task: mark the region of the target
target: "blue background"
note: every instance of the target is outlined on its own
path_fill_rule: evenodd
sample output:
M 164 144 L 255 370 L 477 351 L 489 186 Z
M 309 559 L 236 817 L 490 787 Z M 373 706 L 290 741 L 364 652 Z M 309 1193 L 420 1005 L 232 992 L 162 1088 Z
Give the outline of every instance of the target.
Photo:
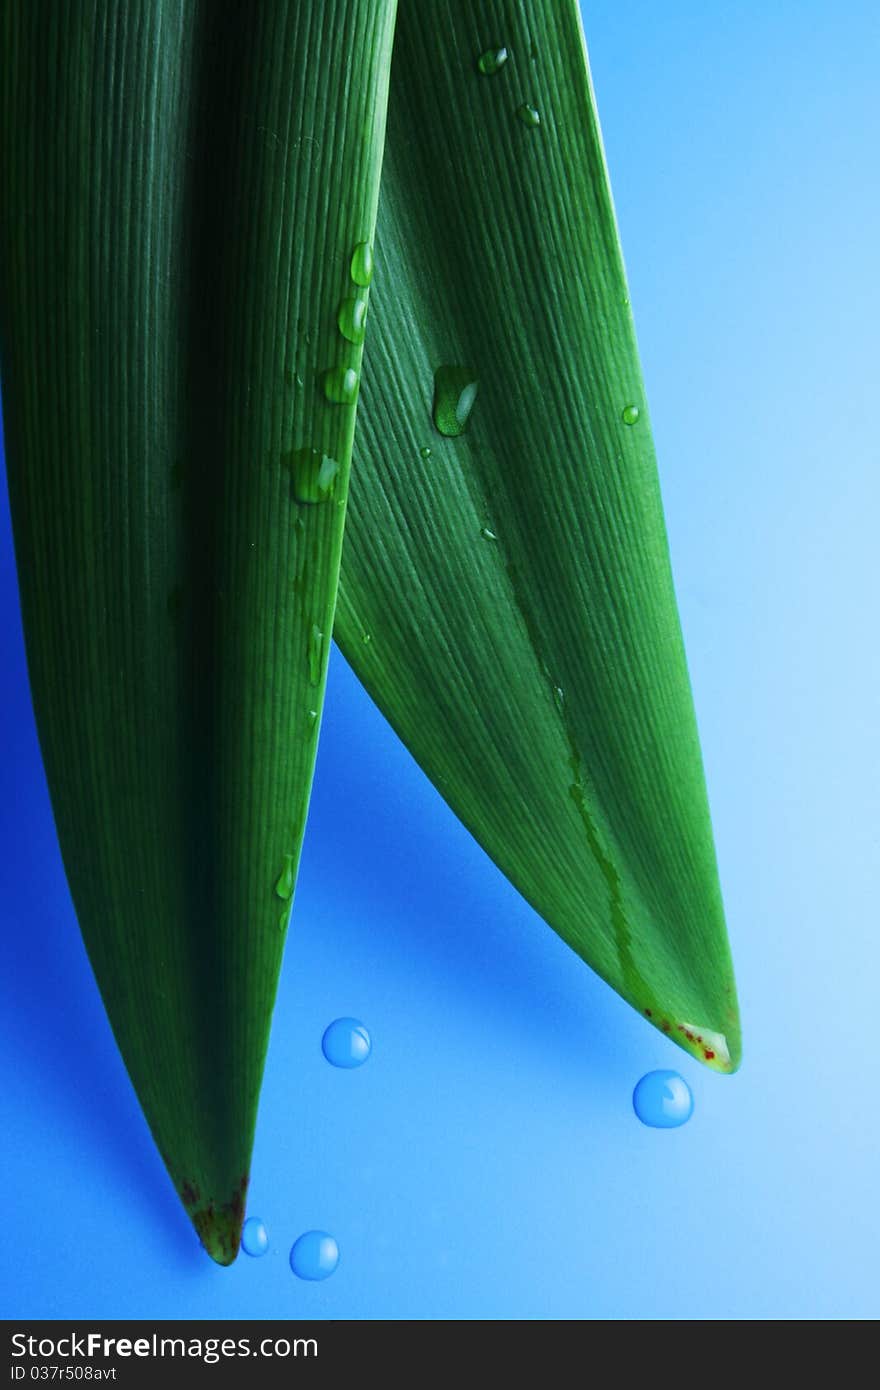
M 607 2 L 587 7 L 587 33 L 638 323 L 744 1013 L 746 1063 L 732 1080 L 704 1072 L 637 1018 L 534 916 L 455 820 L 334 653 L 316 786 L 262 1103 L 250 1207 L 270 1228 L 271 1253 L 221 1271 L 201 1254 L 158 1160 L 112 1042 L 87 965 L 58 857 L 29 704 L 7 516 L 3 511 L 0 853 L 3 868 L 2 1099 L 6 1191 L 0 1312 L 10 1316 L 667 1318 L 853 1317 L 878 1315 L 877 881 L 878 810 L 877 475 L 878 184 L 876 170 L 880 13 L 875 3 Z M 696 1093 L 693 1120 L 679 1131 L 648 1131 L 631 1113 L 632 1085 L 650 1067 L 679 1068 Z M 360 1016 L 373 1033 L 373 1055 L 360 1071 L 335 1071 L 320 1055 L 322 1029 L 339 1014 Z M 334 1233 L 342 1253 L 337 1273 L 321 1285 L 296 1281 L 286 1263 L 292 1239 L 314 1225 Z

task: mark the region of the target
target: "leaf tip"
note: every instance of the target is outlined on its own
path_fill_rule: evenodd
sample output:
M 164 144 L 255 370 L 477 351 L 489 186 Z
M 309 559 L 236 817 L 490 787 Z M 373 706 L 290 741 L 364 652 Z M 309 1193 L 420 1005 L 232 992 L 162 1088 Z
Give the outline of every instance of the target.
M 221 1203 L 210 1200 L 193 1209 L 200 1200 L 198 1189 L 193 1183 L 185 1182 L 180 1189 L 181 1197 L 202 1245 L 208 1255 L 221 1266 L 230 1266 L 235 1260 L 239 1251 L 245 1212 L 245 1196 L 249 1179 L 244 1175 L 228 1200 Z
M 667 1017 L 660 1011 L 647 1007 L 642 1010 L 644 1015 L 656 1028 L 708 1068 L 722 1073 L 731 1074 L 738 1069 L 742 1058 L 741 1035 L 738 1015 L 735 1009 L 731 1010 L 726 1033 L 705 1025 Z

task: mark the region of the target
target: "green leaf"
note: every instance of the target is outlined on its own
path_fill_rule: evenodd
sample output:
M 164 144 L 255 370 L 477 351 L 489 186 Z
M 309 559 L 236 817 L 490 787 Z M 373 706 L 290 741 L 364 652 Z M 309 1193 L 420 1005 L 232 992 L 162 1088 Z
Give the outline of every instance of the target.
M 673 589 L 649 421 L 619 243 L 577 7 L 564 0 L 423 0 L 400 7 L 377 238 L 377 261 L 336 630 L 343 652 L 445 798 L 505 873 L 563 938 L 639 1011 L 701 1060 L 723 1071 L 739 1064 L 740 1030 L 698 740 Z
M 0 333 L 9 478 L 31 686 L 59 838 L 79 922 L 117 1041 L 170 1174 L 210 1255 L 229 1264 L 237 1252 L 260 1080 L 309 794 L 334 608 L 361 346 L 336 327 L 341 302 L 364 294 L 360 245 L 374 238 L 395 0 L 247 4 L 224 0 L 7 1 L 0 16 Z

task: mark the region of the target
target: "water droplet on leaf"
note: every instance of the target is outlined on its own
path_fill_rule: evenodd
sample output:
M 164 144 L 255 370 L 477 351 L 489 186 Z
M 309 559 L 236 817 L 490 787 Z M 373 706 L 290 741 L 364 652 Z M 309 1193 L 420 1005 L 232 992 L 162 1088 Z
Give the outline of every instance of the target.
M 324 632 L 314 623 L 310 629 L 308 649 L 310 678 L 311 683 L 315 686 L 319 683 L 322 671 L 322 667 L 324 640 Z
M 371 1050 L 371 1040 L 368 1030 L 358 1019 L 344 1017 L 335 1020 L 324 1032 L 322 1040 L 322 1051 L 327 1061 L 337 1068 L 351 1069 L 361 1066 L 369 1057 Z
M 366 241 L 357 244 L 353 250 L 350 268 L 351 279 L 357 284 L 363 287 L 370 286 L 373 274 L 373 251 L 370 243 Z
M 497 536 L 489 527 L 485 526 L 481 528 L 480 535 L 484 540 L 491 541 L 497 541 Z
M 313 505 L 326 501 L 333 493 L 337 476 L 340 470 L 339 463 L 323 454 L 318 450 L 310 448 L 302 448 L 285 457 L 292 474 L 294 495 L 297 501 L 303 504 Z
M 668 1070 L 657 1070 L 648 1073 L 640 1079 L 633 1092 L 633 1107 L 638 1118 L 647 1126 L 661 1128 L 672 1128 L 681 1126 L 690 1118 L 693 1108 L 693 1099 L 690 1089 L 685 1081 L 678 1073 Z
M 622 421 L 628 426 L 632 426 L 636 424 L 640 417 L 640 411 L 638 406 L 634 404 L 629 404 L 622 410 Z
M 323 378 L 323 388 L 324 394 L 328 401 L 337 404 L 350 404 L 356 399 L 358 385 L 358 375 L 354 368 L 338 366 L 325 371 Z
M 443 365 L 435 371 L 434 382 L 433 420 L 438 431 L 445 436 L 454 437 L 462 434 L 466 427 L 478 391 L 478 382 L 472 370 L 463 366 Z
M 539 111 L 533 106 L 524 103 L 517 108 L 516 113 L 519 120 L 525 125 L 530 128 L 536 128 L 540 126 L 541 122 L 541 117 Z
M 338 1266 L 339 1252 L 336 1240 L 325 1231 L 313 1230 L 302 1234 L 293 1245 L 290 1255 L 290 1263 L 293 1273 L 301 1279 L 312 1281 L 322 1280 L 330 1276 Z
M 341 335 L 353 344 L 359 344 L 364 341 L 367 310 L 367 300 L 361 297 L 346 297 L 340 303 L 337 316 L 337 323 Z
M 502 46 L 487 50 L 478 59 L 477 66 L 480 73 L 484 75 L 494 75 L 507 62 L 508 54 L 506 47 Z
M 432 451 L 429 446 L 423 446 L 420 450 L 420 457 L 426 460 L 431 457 Z
M 294 886 L 294 875 L 293 856 L 288 854 L 284 856 L 284 864 L 275 886 L 275 892 L 278 897 L 286 901 L 292 897 Z

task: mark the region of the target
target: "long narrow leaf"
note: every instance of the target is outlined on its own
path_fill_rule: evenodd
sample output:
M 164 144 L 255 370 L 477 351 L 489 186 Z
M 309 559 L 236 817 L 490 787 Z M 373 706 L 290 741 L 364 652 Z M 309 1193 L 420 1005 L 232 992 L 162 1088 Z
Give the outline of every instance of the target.
M 711 1067 L 733 1070 L 740 1056 L 739 1022 L 695 721 L 671 577 L 650 427 L 618 237 L 577 8 L 572 0 L 421 0 L 401 7 L 393 67 L 387 150 L 379 215 L 377 284 L 367 351 L 336 632 L 345 654 L 451 806 L 542 915 L 633 1006 Z
M 5 426 L 17 557 L 32 691 L 62 853 L 85 941 L 118 1043 L 170 1174 L 209 1253 L 224 1264 L 237 1253 L 261 1073 L 309 795 L 335 599 L 361 345 L 338 329 L 339 303 L 366 296 L 354 247 L 372 240 L 383 144 L 394 0 L 249 3 L 237 0 L 9 1 L 2 11 L 0 310 Z

